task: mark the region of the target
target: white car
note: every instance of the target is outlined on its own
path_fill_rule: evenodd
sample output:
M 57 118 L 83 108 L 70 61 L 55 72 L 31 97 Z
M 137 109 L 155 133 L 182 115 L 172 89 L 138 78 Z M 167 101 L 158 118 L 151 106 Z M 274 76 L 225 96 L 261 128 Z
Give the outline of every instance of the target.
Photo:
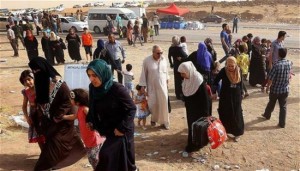
M 138 2 L 125 2 L 124 6 L 125 5 L 127 7 L 139 7 L 140 5 L 140 3 Z
M 88 4 L 84 4 L 83 7 L 93 7 L 95 5 L 92 3 L 86 3 Z
M 105 6 L 104 2 L 95 2 L 94 5 L 96 7 Z
M 70 28 L 74 28 L 76 32 L 77 31 L 83 31 L 84 26 L 85 27 L 88 28 L 88 24 L 84 22 L 78 20 L 73 17 L 62 17 L 60 18 L 61 22 L 61 29 L 64 31 L 69 31 Z
M 113 3 L 112 7 L 118 8 L 122 8 L 125 7 L 124 3 Z
M 83 6 L 79 5 L 74 5 L 73 8 L 81 8 Z

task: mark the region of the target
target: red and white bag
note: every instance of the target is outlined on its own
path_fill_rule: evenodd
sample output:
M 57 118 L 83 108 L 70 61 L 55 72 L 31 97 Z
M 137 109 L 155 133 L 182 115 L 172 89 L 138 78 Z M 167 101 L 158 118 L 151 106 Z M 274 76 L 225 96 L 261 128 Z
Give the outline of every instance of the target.
M 209 141 L 212 149 L 215 149 L 221 145 L 227 138 L 227 134 L 225 129 L 220 120 L 214 117 L 208 117 L 207 119 L 209 123 L 209 125 L 207 131 Z

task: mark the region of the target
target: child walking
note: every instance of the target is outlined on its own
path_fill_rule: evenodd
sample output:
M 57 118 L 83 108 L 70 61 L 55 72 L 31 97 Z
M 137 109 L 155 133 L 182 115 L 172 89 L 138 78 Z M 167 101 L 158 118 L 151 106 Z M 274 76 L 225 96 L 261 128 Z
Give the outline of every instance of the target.
M 241 55 L 237 56 L 237 64 L 240 68 L 242 72 L 242 76 L 244 81 L 248 80 L 247 79 L 249 67 L 250 63 L 248 54 L 245 52 L 247 52 L 245 48 L 245 46 L 241 45 L 239 45 L 239 50 L 240 54 Z M 249 96 L 248 91 L 247 93 L 247 89 L 243 81 L 243 97 L 245 97 Z
M 145 128 L 146 122 L 146 118 L 150 113 L 149 109 L 148 108 L 148 104 L 146 99 L 146 95 L 145 88 L 137 84 L 136 89 L 138 92 L 136 96 L 134 101 L 137 107 L 137 111 L 136 116 L 138 119 L 138 125 L 139 127 L 142 126 L 142 129 L 145 130 L 146 130 L 146 126 Z M 141 126 L 141 122 L 142 120 L 142 124 Z
M 35 92 L 34 81 L 34 76 L 31 70 L 24 70 L 21 74 L 19 79 L 21 83 L 21 84 L 25 86 L 25 89 L 22 90 L 23 98 L 23 102 L 22 109 L 27 122 L 29 124 L 28 137 L 29 143 L 38 143 L 40 148 L 40 150 L 45 142 L 45 138 L 37 129 L 39 128 L 37 128 L 39 124 L 38 117 L 36 110 L 35 98 L 36 98 Z M 29 115 L 28 113 L 27 107 L 29 103 Z
M 92 35 L 91 35 L 86 27 L 82 29 L 84 30 L 84 31 L 82 35 L 82 46 L 84 47 L 86 55 L 86 59 L 87 61 L 85 62 L 89 63 L 92 59 L 92 45 L 93 39 Z
M 133 91 L 134 87 L 133 81 L 134 79 L 134 75 L 132 71 L 132 66 L 131 64 L 127 64 L 126 67 L 126 71 L 118 71 L 121 72 L 123 74 L 124 78 L 124 86 L 127 88 L 128 92 L 133 99 L 134 97 L 134 89 Z
M 151 42 L 155 41 L 154 40 L 154 36 L 155 30 L 154 32 L 153 26 L 150 26 L 149 33 Z
M 88 129 L 86 122 L 86 116 L 88 113 L 89 108 L 88 107 L 88 103 L 89 99 L 88 96 L 88 92 L 83 89 L 75 89 L 70 92 L 70 96 L 71 104 L 78 107 L 78 110 L 76 114 L 64 115 L 63 118 L 65 120 L 73 120 L 78 119 L 79 125 L 80 134 L 83 141 L 87 150 L 88 158 L 90 164 L 92 165 L 93 169 L 95 169 L 99 161 L 99 152 L 102 145 L 105 140 L 105 137 L 101 137 L 99 133 L 94 130 L 92 130 Z

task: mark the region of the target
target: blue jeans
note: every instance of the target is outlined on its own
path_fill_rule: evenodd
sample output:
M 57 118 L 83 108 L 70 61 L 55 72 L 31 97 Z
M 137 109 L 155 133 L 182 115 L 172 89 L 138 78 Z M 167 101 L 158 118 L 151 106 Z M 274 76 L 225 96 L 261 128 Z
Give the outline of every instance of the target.
M 225 61 L 226 61 L 226 60 L 229 56 L 229 51 L 227 51 L 226 47 L 222 45 L 222 47 L 225 53 L 225 56 L 219 60 L 219 62 L 220 64 Z
M 269 96 L 269 101 L 265 110 L 264 114 L 263 114 L 266 119 L 270 119 L 272 113 L 275 107 L 276 102 L 278 99 L 280 109 L 279 116 L 279 126 L 284 127 L 285 127 L 285 123 L 287 110 L 287 101 L 288 93 L 280 94 L 274 94 L 270 93 Z

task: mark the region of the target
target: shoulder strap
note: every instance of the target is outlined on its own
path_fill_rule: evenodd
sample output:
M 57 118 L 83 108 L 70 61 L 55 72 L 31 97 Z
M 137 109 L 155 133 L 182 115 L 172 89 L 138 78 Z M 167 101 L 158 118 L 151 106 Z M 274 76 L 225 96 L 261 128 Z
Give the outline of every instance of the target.
M 44 115 L 46 115 L 49 119 L 50 117 L 49 110 L 52 103 L 59 89 L 63 83 L 64 81 L 62 80 L 58 80 L 60 81 L 57 81 L 54 87 L 54 88 L 51 93 L 49 97 L 49 103 L 46 104 L 46 107 L 44 111 Z

